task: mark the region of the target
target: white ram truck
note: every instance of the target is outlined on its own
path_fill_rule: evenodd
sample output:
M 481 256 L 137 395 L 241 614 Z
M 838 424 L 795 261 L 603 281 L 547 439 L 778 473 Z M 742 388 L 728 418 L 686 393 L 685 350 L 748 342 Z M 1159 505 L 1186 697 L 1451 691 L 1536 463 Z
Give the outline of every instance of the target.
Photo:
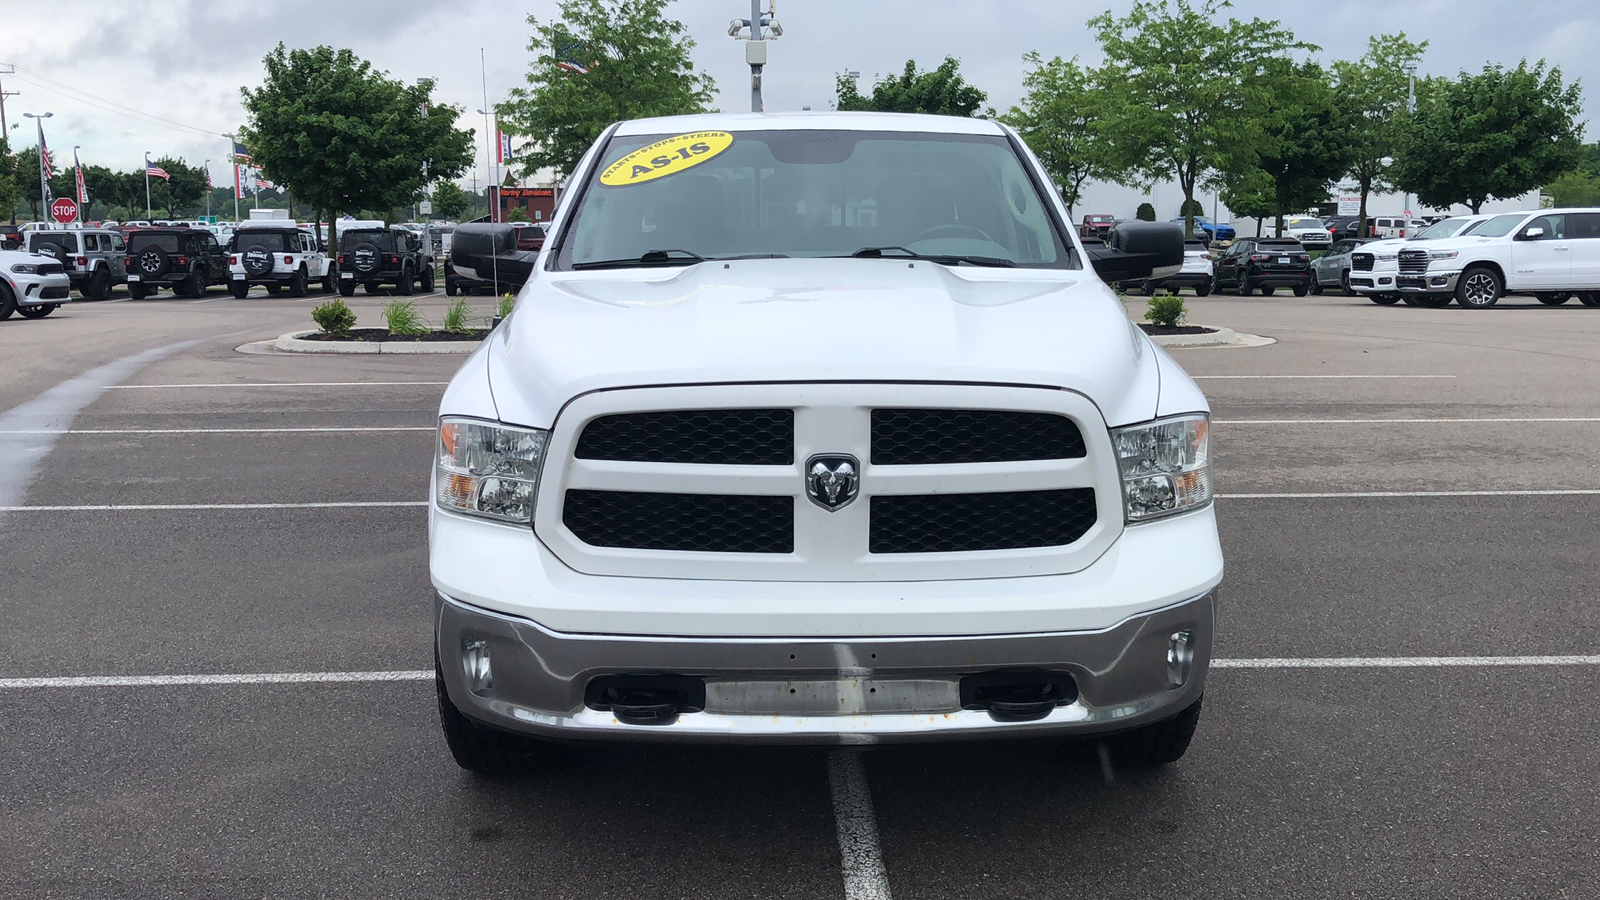
M 1160 765 L 1180 758 L 1195 732 L 1212 644 L 1214 599 L 1224 571 L 1212 502 L 1207 401 L 1182 369 L 1134 325 L 1106 283 L 1175 274 L 1184 259 L 1181 231 L 1172 225 L 1126 224 L 1090 253 L 1078 240 L 1046 172 L 1013 131 L 992 121 L 864 113 L 699 115 L 627 122 L 608 128 L 580 163 L 516 308 L 455 375 L 441 402 L 429 521 L 439 708 L 447 744 L 461 767 L 491 775 L 528 769 L 558 740 L 850 743 L 1070 735 L 1099 741 L 1123 765 Z
M 1396 286 L 1399 250 L 1418 241 L 1441 239 L 1469 234 L 1495 216 L 1489 215 L 1472 215 L 1447 218 L 1427 227 L 1411 238 L 1380 239 L 1363 245 L 1351 253 L 1350 286 L 1353 291 L 1380 305 L 1391 305 L 1400 301 L 1402 297 Z
M 1424 242 L 1398 250 L 1396 285 L 1403 296 L 1414 299 L 1417 306 L 1444 307 L 1453 300 L 1464 308 L 1482 309 L 1494 306 L 1506 293 L 1534 294 L 1545 305 L 1558 305 L 1577 295 L 1586 306 L 1600 306 L 1600 207 L 1589 209 L 1552 209 L 1496 215 L 1464 236 Z

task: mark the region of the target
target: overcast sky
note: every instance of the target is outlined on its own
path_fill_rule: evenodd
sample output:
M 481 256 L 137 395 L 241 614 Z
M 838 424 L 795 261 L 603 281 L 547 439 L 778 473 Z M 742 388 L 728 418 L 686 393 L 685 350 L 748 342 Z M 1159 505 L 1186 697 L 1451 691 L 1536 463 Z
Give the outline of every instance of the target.
M 468 110 L 465 124 L 479 127 L 479 178 L 483 170 L 481 48 L 487 63 L 487 91 L 491 104 L 522 81 L 529 56 L 527 15 L 551 19 L 558 8 L 555 0 L 382 0 L 74 0 L 5 0 L 0 6 L 0 63 L 16 65 L 16 75 L 0 75 L 8 96 L 5 107 L 14 147 L 34 144 L 33 126 L 21 113 L 51 111 L 46 138 L 61 160 L 78 144 L 85 162 L 137 169 L 145 151 L 210 163 L 217 183 L 228 181 L 226 133 L 243 121 L 238 88 L 259 82 L 262 56 L 277 44 L 347 46 L 399 79 L 434 77 L 440 98 Z M 834 73 L 856 68 L 865 91 L 876 74 L 898 71 L 909 57 L 928 69 L 946 55 L 958 57 L 966 79 L 988 92 L 991 105 L 1003 111 L 1018 99 L 1026 51 L 1096 60 L 1099 51 L 1083 22 L 1107 8 L 1123 12 L 1133 0 L 924 0 L 894 4 L 867 0 L 780 0 L 777 12 L 786 34 L 771 45 L 765 88 L 767 110 L 826 109 L 833 98 Z M 1587 115 L 1600 110 L 1600 3 L 1551 0 L 1346 0 L 1342 2 L 1276 2 L 1236 0 L 1234 16 L 1279 18 L 1302 39 L 1320 46 L 1323 60 L 1360 56 L 1370 35 L 1399 31 L 1430 42 L 1421 73 L 1448 75 L 1494 62 L 1544 58 L 1585 83 Z M 729 19 L 749 15 L 748 0 L 679 0 L 668 7 L 696 39 L 695 61 L 715 78 L 723 111 L 747 110 L 749 78 L 741 44 L 725 36 Z M 1080 206 L 1129 217 L 1139 194 L 1113 186 L 1095 186 Z M 1181 197 L 1172 186 L 1153 193 L 1162 215 L 1174 214 Z

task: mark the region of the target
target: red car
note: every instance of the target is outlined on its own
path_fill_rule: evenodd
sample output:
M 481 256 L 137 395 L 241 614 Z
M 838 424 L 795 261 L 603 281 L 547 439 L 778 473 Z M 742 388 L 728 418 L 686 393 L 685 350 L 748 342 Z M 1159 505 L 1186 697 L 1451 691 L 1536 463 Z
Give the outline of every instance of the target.
M 1103 238 L 1117 222 L 1113 215 L 1098 214 L 1084 216 L 1079 229 L 1080 236 L 1086 237 Z

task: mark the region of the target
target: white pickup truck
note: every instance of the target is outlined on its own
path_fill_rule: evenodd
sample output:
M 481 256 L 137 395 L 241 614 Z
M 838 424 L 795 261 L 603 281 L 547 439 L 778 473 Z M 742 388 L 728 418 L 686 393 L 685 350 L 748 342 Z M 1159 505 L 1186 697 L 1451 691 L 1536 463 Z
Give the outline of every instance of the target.
M 1398 272 L 1399 250 L 1418 241 L 1441 239 L 1469 234 L 1495 216 L 1489 214 L 1446 218 L 1425 228 L 1414 237 L 1376 240 L 1363 245 L 1351 253 L 1349 286 L 1355 292 L 1364 295 L 1378 305 L 1391 305 L 1403 299 L 1394 282 Z
M 1600 209 L 1554 209 L 1496 215 L 1464 236 L 1418 243 L 1398 250 L 1396 285 L 1401 294 L 1418 298 L 1419 305 L 1443 307 L 1453 300 L 1464 308 L 1481 309 L 1492 307 L 1508 292 L 1533 294 L 1548 305 L 1558 305 L 1576 294 L 1588 305 L 1595 305 L 1595 292 L 1600 290 Z
M 800 113 L 691 116 L 626 122 L 606 130 L 578 166 L 514 311 L 456 373 L 442 399 L 429 514 L 439 715 L 454 760 L 475 773 L 512 773 L 540 763 L 551 740 L 849 743 L 1070 735 L 1095 740 L 1121 765 L 1163 765 L 1184 754 L 1199 718 L 1223 563 L 1212 502 L 1207 401 L 1181 368 L 1132 324 L 1107 282 L 1175 275 L 1184 258 L 1179 228 L 1128 222 L 1091 251 L 1080 243 L 1046 172 L 1013 130 L 991 121 L 929 116 Z

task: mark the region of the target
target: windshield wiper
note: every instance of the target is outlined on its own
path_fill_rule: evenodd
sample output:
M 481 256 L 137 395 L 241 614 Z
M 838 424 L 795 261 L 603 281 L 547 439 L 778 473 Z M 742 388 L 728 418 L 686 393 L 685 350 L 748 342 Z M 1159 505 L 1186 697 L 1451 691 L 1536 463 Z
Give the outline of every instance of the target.
M 945 254 L 922 254 L 900 246 L 888 245 L 889 246 L 863 247 L 850 255 L 854 258 L 884 258 L 892 252 L 896 258 L 907 258 L 925 260 L 947 265 L 955 265 L 966 264 L 978 266 L 1001 267 L 1015 267 L 1015 262 L 1004 258 L 987 256 Z
M 706 261 L 705 257 L 687 250 L 677 249 L 654 249 L 646 252 L 638 257 L 573 263 L 571 269 L 576 270 L 617 268 L 624 268 L 641 266 L 686 265 Z

